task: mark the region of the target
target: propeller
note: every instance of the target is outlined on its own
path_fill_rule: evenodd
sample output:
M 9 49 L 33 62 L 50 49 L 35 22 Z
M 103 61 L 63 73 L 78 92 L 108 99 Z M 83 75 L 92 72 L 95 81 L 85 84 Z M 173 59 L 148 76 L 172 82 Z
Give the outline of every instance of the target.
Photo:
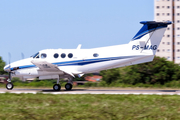
M 8 71 L 9 79 L 6 81 L 11 82 L 11 77 L 12 79 L 11 74 L 11 61 L 10 63 L 11 58 L 11 54 L 9 53 L 8 52 L 9 58 L 9 68 L 8 66 L 9 70 Z
M 21 55 L 22 59 L 24 59 L 24 54 L 22 52 Z

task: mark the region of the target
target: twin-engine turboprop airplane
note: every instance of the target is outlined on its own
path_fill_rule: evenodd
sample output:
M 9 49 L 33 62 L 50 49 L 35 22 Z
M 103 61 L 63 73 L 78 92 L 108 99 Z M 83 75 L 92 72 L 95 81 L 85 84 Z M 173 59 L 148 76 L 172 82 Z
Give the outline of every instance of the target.
M 104 47 L 89 49 L 81 49 L 81 45 L 78 46 L 77 49 L 50 49 L 42 50 L 38 52 L 29 58 L 14 62 L 5 66 L 4 69 L 5 71 L 9 72 L 9 79 L 6 87 L 9 91 L 13 89 L 13 85 L 11 82 L 11 76 L 23 77 L 24 79 L 31 78 L 39 78 L 40 80 L 45 79 L 57 79 L 57 84 L 53 85 L 53 89 L 58 92 L 61 88 L 59 81 L 60 78 L 68 78 L 68 82 L 65 86 L 66 90 L 72 90 L 72 80 L 75 75 L 81 76 L 87 73 L 91 73 L 96 72 L 103 70 L 120 67 L 137 64 L 152 61 L 155 55 L 157 49 L 160 43 L 167 26 L 172 23 L 170 21 L 166 22 L 144 21 L 139 23 L 143 24 L 143 26 L 137 34 L 133 38 L 128 44 L 118 45 L 114 46 Z

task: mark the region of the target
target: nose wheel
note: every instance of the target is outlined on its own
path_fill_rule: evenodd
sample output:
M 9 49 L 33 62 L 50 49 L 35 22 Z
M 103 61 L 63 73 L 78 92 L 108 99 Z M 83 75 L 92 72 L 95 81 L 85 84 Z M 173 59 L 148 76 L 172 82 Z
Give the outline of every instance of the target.
M 7 83 L 6 86 L 7 90 L 12 90 L 14 86 L 11 82 Z

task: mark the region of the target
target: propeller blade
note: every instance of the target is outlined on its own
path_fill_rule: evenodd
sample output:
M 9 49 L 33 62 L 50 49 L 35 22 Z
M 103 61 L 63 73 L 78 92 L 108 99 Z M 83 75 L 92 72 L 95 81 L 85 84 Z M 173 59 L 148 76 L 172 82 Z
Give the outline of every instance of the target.
M 9 57 L 9 67 L 11 67 L 10 63 L 11 63 L 10 59 L 11 61 L 11 55 L 12 54 L 8 53 Z
M 11 58 L 11 54 L 9 53 L 8 52 L 9 58 L 9 69 L 8 73 L 9 75 L 9 79 L 6 81 L 11 82 L 11 60 L 10 62 Z
M 21 55 L 22 59 L 24 59 L 24 54 L 22 52 Z

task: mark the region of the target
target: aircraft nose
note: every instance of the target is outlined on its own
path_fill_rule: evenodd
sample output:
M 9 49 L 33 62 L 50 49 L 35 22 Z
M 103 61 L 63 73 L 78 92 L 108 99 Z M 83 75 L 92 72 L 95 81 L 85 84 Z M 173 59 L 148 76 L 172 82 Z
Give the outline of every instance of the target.
M 10 68 L 9 64 L 4 67 L 4 71 L 8 72 L 9 70 L 10 72 Z

